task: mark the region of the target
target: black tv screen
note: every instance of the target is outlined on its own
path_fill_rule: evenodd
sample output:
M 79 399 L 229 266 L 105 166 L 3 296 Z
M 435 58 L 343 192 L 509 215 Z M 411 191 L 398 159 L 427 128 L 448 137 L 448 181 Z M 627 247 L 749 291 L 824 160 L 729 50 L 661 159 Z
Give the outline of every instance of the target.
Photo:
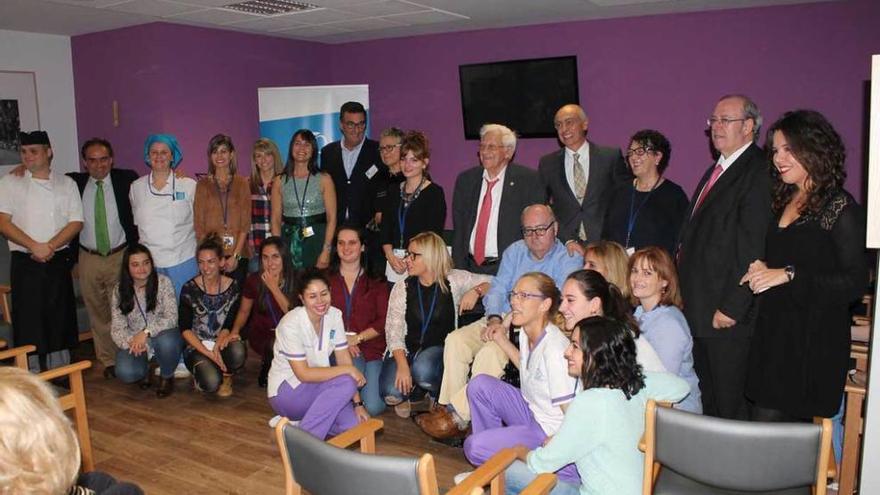
M 520 137 L 531 138 L 556 137 L 556 132 L 553 125 L 555 113 L 562 105 L 579 102 L 576 56 L 558 57 L 463 65 L 459 67 L 465 139 L 479 139 L 479 128 L 486 123 L 497 123 L 505 125 L 517 132 Z

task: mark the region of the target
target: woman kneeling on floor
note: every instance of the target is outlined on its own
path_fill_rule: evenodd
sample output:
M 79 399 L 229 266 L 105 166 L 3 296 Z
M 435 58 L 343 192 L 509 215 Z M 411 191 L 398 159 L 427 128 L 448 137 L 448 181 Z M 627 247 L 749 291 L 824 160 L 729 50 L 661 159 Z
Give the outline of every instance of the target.
M 198 274 L 184 285 L 181 294 L 178 312 L 179 327 L 188 347 L 184 350 L 184 362 L 192 374 L 198 389 L 225 397 L 232 395 L 232 375 L 244 366 L 247 354 L 246 344 L 230 333 L 240 302 L 240 288 L 235 280 L 221 273 L 221 264 L 223 257 L 223 249 L 221 241 L 217 234 L 211 234 L 197 247 Z
M 111 337 L 119 348 L 116 358 L 116 376 L 125 383 L 139 382 L 142 389 L 150 388 L 150 381 L 148 361 L 154 356 L 160 368 L 160 380 L 157 395 L 160 399 L 167 396 L 173 391 L 174 371 L 180 359 L 182 340 L 178 328 L 178 309 L 173 284 L 169 278 L 156 272 L 150 251 L 142 244 L 135 244 L 124 251 L 118 286 L 111 294 Z
M 370 418 L 357 390 L 366 383 L 364 376 L 351 362 L 341 310 L 331 306 L 330 285 L 325 275 L 316 269 L 307 269 L 300 275 L 298 295 L 303 305 L 292 310 L 282 318 L 277 328 L 273 359 L 268 378 L 269 402 L 275 413 L 298 422 L 301 429 L 322 440 L 339 434 Z M 331 356 L 335 357 L 336 365 L 331 366 Z

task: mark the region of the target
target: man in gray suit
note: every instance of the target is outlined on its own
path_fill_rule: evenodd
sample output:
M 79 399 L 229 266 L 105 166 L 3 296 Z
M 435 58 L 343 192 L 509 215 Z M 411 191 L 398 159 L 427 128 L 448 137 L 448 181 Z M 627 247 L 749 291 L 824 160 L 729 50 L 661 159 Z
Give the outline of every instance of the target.
M 633 178 L 619 150 L 593 144 L 586 139 L 589 121 L 583 109 L 577 104 L 567 104 L 557 111 L 554 121 L 559 140 L 565 147 L 540 158 L 538 170 L 541 182 L 559 224 L 559 237 L 571 251 L 583 252 L 580 241 L 593 242 L 600 239 L 611 193 L 617 185 Z
M 521 165 L 510 163 L 516 150 L 516 136 L 512 130 L 500 124 L 486 124 L 480 130 L 481 141 L 479 151 L 480 165 L 461 172 L 456 180 L 452 204 L 454 229 L 452 251 L 455 267 L 476 273 L 496 275 L 501 255 L 510 244 L 522 238 L 520 216 L 526 206 L 545 202 L 543 190 L 537 187 L 538 177 L 534 170 Z

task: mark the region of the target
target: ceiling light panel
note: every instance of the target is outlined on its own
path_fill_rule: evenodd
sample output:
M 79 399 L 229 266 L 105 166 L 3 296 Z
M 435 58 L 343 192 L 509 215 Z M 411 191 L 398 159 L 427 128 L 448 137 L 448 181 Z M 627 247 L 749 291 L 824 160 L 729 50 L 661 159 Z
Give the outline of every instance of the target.
M 224 6 L 221 8 L 232 10 L 258 15 L 269 16 L 313 10 L 319 8 L 317 5 L 303 2 L 288 0 L 250 0 L 248 1 L 230 4 Z

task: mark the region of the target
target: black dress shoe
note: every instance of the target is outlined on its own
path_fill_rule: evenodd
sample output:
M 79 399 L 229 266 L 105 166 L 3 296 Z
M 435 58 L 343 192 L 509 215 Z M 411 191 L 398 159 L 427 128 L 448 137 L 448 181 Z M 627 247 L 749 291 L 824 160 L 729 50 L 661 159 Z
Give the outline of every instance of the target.
M 103 376 L 105 379 L 116 378 L 115 370 L 115 366 L 113 365 L 109 365 L 111 366 L 106 366 L 103 371 Z
M 174 378 L 173 376 L 168 378 L 160 377 L 159 385 L 156 394 L 158 398 L 164 398 L 170 395 L 173 391 Z
M 150 388 L 151 386 L 151 378 L 149 374 L 146 376 L 138 382 L 137 381 L 138 387 L 142 390 L 146 390 Z

